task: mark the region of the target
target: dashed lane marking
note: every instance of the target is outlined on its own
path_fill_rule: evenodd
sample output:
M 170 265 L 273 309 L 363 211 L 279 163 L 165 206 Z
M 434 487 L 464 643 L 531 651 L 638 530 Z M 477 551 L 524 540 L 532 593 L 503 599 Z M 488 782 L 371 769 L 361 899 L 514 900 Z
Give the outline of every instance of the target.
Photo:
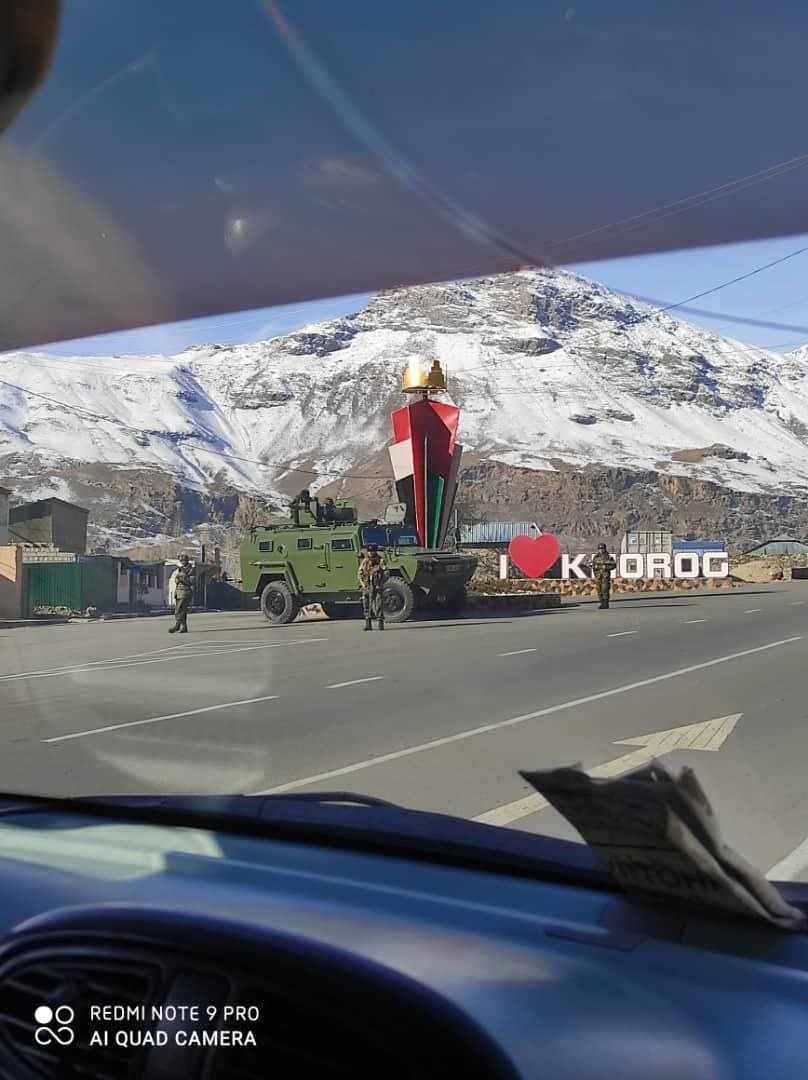
M 356 679 L 329 685 L 324 688 L 328 689 L 337 689 L 351 686 L 359 684 L 382 680 L 386 678 L 386 676 L 381 675 L 375 676 Z
M 632 635 L 637 633 L 639 631 L 633 630 L 635 631 L 629 631 L 610 633 L 612 634 L 606 635 L 610 638 L 614 638 L 624 636 Z
M 506 657 L 528 653 L 536 652 L 538 648 L 527 648 L 518 650 L 506 652 L 498 654 L 501 657 Z

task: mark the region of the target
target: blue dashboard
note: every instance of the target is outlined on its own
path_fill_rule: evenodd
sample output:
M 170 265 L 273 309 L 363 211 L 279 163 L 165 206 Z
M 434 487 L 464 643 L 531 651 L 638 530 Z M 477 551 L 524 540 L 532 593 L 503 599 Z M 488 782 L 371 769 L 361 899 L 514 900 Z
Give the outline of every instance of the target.
M 487 1034 L 520 1077 L 726 1080 L 803 1076 L 808 1058 L 808 939 L 743 923 L 635 905 L 617 893 L 596 888 L 315 845 L 199 828 L 156 825 L 41 810 L 0 818 L 0 937 L 59 911 L 122 905 L 144 911 L 177 911 L 238 926 L 242 934 L 278 931 L 343 951 L 436 992 Z M 798 888 L 789 898 L 800 903 Z

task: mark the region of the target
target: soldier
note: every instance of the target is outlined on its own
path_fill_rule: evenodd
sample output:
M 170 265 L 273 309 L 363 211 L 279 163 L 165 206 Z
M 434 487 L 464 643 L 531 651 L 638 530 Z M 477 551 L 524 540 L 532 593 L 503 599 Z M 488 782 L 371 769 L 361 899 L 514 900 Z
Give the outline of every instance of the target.
M 609 554 L 605 544 L 601 543 L 592 561 L 592 568 L 594 577 L 597 583 L 598 593 L 600 601 L 599 609 L 609 609 L 611 583 L 610 573 L 617 568 L 615 561 Z
M 374 543 L 368 543 L 365 556 L 360 561 L 358 569 L 358 580 L 362 590 L 362 602 L 365 619 L 365 630 L 372 630 L 372 619 L 375 613 L 378 620 L 378 630 L 384 630 L 383 590 L 385 578 L 385 569 L 378 550 L 378 545 Z
M 187 620 L 187 614 L 193 594 L 193 572 L 188 555 L 183 553 L 180 560 L 180 565 L 175 575 L 174 582 L 174 603 L 175 623 L 173 627 L 169 628 L 169 633 L 179 632 L 188 633 Z
M 300 518 L 300 514 L 301 510 L 310 511 L 311 507 L 312 498 L 308 489 L 304 489 L 290 502 L 290 511 L 293 524 L 297 526 L 301 525 Z

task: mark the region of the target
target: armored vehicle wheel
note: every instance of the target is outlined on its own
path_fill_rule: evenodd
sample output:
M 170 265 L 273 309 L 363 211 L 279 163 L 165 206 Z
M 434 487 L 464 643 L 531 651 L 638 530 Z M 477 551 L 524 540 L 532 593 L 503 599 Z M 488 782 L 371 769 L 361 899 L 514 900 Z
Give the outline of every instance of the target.
M 261 595 L 260 605 L 262 613 L 267 620 L 274 625 L 280 625 L 289 623 L 295 619 L 300 609 L 300 604 L 283 581 L 274 581 L 266 585 Z
M 399 578 L 389 578 L 384 586 L 382 600 L 385 621 L 389 623 L 401 623 L 407 621 L 412 613 L 415 601 L 413 591 L 408 583 Z

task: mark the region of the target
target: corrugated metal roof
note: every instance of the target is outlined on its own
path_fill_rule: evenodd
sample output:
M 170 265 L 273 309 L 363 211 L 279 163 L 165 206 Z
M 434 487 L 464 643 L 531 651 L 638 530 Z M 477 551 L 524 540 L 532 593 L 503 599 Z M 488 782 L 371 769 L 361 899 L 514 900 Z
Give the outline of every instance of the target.
M 675 540 L 673 543 L 673 552 L 725 551 L 726 547 L 724 542 L 719 540 Z

